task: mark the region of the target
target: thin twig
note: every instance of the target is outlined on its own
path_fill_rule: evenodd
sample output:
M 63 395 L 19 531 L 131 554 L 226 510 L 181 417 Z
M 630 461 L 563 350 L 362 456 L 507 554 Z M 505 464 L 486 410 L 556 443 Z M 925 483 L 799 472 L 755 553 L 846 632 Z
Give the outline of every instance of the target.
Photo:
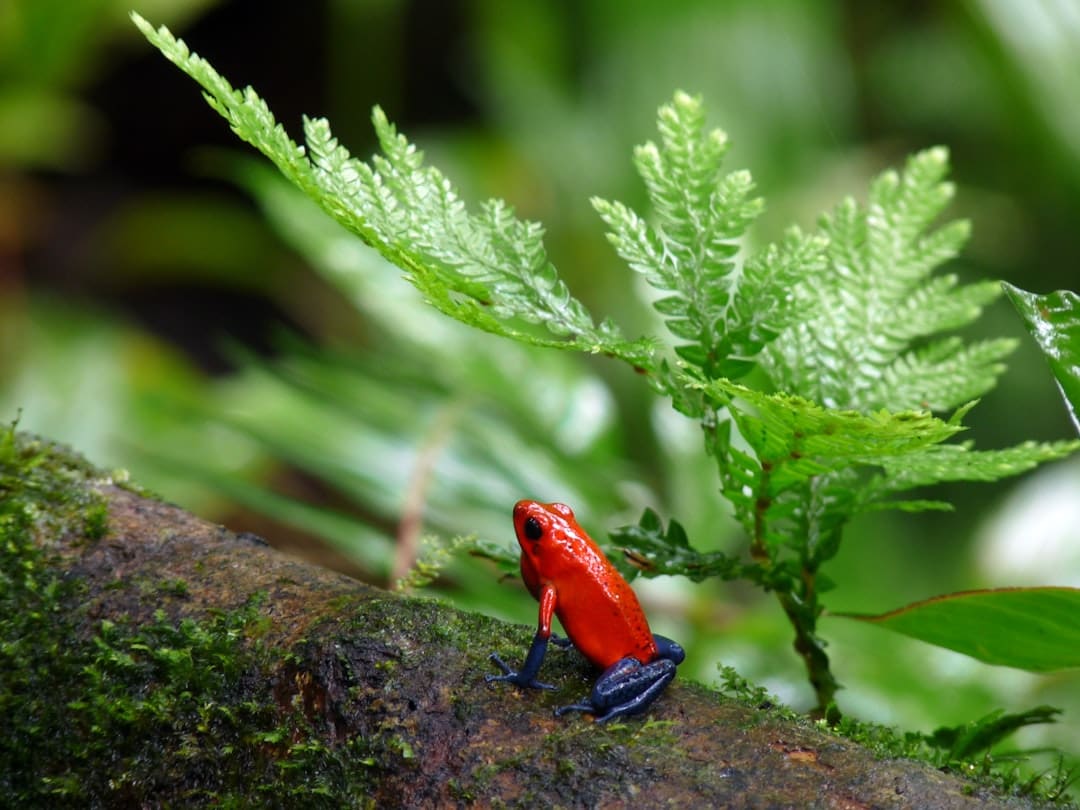
M 406 575 L 416 561 L 422 532 L 424 508 L 427 493 L 433 471 L 439 454 L 451 436 L 453 427 L 459 418 L 464 404 L 460 400 L 441 409 L 421 445 L 405 496 L 401 518 L 397 527 L 395 556 L 390 577 L 390 584 L 398 581 Z

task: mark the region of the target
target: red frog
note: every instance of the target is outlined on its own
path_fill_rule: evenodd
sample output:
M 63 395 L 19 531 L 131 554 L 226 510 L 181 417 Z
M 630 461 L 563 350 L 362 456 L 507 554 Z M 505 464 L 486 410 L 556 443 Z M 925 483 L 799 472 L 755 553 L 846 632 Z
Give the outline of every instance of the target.
M 603 671 L 587 700 L 554 710 L 556 717 L 573 710 L 593 713 L 599 722 L 644 712 L 669 684 L 686 654 L 676 642 L 652 633 L 633 590 L 585 531 L 579 526 L 570 507 L 563 504 L 521 500 L 513 509 L 514 528 L 522 551 L 520 565 L 523 581 L 540 606 L 538 628 L 520 671 L 515 671 L 494 652 L 490 657 L 505 674 L 486 676 L 486 682 L 506 681 L 522 687 L 552 689 L 552 685 L 536 680 L 549 640 L 561 643 L 552 637 L 552 615 L 558 618 L 571 643 L 592 663 Z

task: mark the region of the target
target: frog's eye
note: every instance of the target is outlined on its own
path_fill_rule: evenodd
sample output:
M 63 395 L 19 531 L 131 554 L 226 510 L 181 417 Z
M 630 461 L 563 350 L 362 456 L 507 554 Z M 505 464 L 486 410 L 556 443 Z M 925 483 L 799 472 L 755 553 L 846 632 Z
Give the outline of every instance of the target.
M 543 529 L 539 521 L 534 517 L 528 517 L 523 524 L 523 531 L 526 538 L 533 541 L 539 540 L 543 534 Z

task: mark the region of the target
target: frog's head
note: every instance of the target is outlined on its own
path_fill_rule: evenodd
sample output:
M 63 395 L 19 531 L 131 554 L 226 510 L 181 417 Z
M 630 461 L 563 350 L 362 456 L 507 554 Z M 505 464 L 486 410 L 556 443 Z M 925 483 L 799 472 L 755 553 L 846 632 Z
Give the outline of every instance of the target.
M 532 545 L 551 537 L 554 530 L 578 527 L 572 509 L 567 505 L 560 503 L 542 503 L 531 500 L 521 500 L 514 506 L 513 519 L 515 530 L 519 542 L 524 549 L 527 544 Z

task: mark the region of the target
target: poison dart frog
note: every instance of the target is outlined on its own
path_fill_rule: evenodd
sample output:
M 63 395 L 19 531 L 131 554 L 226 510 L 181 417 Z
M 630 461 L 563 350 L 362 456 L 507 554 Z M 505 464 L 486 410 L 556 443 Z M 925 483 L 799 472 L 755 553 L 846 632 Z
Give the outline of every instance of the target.
M 551 689 L 556 687 L 536 680 L 550 640 L 562 645 L 576 647 L 588 660 L 603 671 L 587 700 L 555 709 L 556 717 L 571 711 L 591 712 L 599 722 L 644 712 L 674 678 L 677 666 L 685 659 L 684 649 L 672 640 L 652 633 L 633 590 L 586 532 L 578 524 L 571 508 L 563 504 L 520 500 L 513 509 L 513 523 L 521 549 L 520 568 L 524 584 L 539 603 L 538 627 L 521 669 L 515 671 L 494 652 L 489 657 L 505 674 L 485 676 L 486 682 L 505 681 L 521 687 Z M 558 617 L 569 640 L 552 639 L 552 614 Z

